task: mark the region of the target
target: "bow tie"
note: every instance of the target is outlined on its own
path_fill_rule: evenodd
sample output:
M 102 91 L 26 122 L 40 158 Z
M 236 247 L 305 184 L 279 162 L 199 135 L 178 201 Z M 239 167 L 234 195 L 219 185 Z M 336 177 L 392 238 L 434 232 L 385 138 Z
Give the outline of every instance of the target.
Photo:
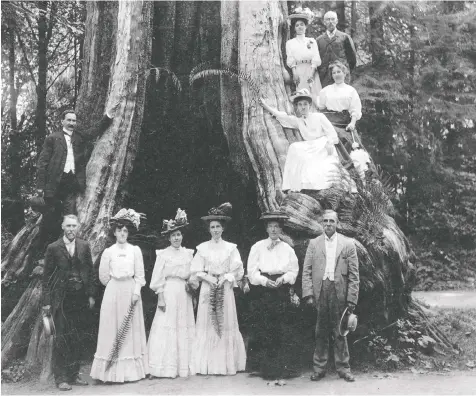
M 269 246 L 267 248 L 268 250 L 272 250 L 275 246 L 281 242 L 278 238 L 277 240 L 273 240 Z

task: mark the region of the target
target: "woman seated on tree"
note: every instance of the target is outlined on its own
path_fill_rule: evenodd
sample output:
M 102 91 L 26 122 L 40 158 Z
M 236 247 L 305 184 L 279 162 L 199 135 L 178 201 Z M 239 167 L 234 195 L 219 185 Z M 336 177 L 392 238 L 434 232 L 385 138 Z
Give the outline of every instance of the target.
M 192 298 L 187 280 L 190 275 L 190 266 L 193 256 L 193 250 L 182 247 L 183 236 L 182 231 L 188 224 L 186 212 L 179 209 L 174 220 L 164 220 L 162 235 L 167 236 L 170 242 L 170 246 L 163 250 L 156 250 L 157 257 L 151 280 L 150 287 L 158 296 L 158 305 L 148 339 L 149 364 L 151 377 L 165 377 L 174 378 L 178 376 L 185 377 L 194 373 L 191 363 L 191 356 L 195 331 L 195 322 Z
M 322 89 L 319 95 L 318 108 L 324 113 L 334 126 L 341 141 L 342 141 L 347 152 L 351 151 L 354 141 L 361 144 L 360 140 L 356 133 L 356 123 L 362 116 L 362 107 L 359 95 L 355 89 L 344 82 L 345 78 L 348 73 L 347 67 L 341 61 L 335 61 L 329 65 L 334 83 Z
M 201 280 L 201 286 L 196 325 L 196 335 L 192 355 L 192 364 L 197 374 L 235 375 L 237 371 L 244 371 L 246 366 L 246 351 L 242 336 L 239 330 L 233 288 L 237 287 L 237 283 L 243 276 L 244 272 L 242 260 L 235 244 L 225 241 L 221 238 L 226 222 L 230 221 L 231 204 L 226 203 L 216 208 L 212 208 L 207 215 L 202 218 L 207 224 L 212 239 L 197 246 L 197 251 L 192 261 L 191 268 L 191 281 L 196 289 Z
M 293 102 L 297 109 L 299 117 L 287 114 L 269 106 L 264 99 L 261 99 L 261 105 L 275 117 L 283 127 L 298 129 L 304 141 L 292 143 L 289 147 L 284 168 L 282 190 L 300 191 L 305 189 L 312 190 L 319 190 L 326 189 L 341 179 L 341 173 L 339 167 L 339 159 L 335 146 L 339 141 L 336 131 L 324 114 L 310 112 L 312 101 L 310 93 L 304 89 L 295 94 Z
M 97 348 L 91 370 L 91 377 L 106 382 L 114 382 L 137 381 L 149 374 L 146 337 L 141 296 L 141 289 L 145 284 L 143 257 L 140 248 L 127 242 L 129 234 L 139 228 L 140 220 L 140 215 L 132 209 L 121 209 L 111 220 L 111 229 L 116 239 L 116 243 L 110 247 L 105 249 L 102 255 L 99 268 L 99 281 L 106 286 L 101 306 Z
M 296 8 L 295 13 L 289 16 L 291 23 L 291 31 L 295 31 L 296 37 L 286 42 L 286 65 L 292 69 L 293 79 L 296 86 L 296 91 L 303 89 L 308 89 L 315 98 L 321 90 L 321 85 L 317 68 L 321 65 L 321 61 L 316 40 L 305 36 L 307 26 L 312 19 L 313 14 L 308 8 L 302 9 Z

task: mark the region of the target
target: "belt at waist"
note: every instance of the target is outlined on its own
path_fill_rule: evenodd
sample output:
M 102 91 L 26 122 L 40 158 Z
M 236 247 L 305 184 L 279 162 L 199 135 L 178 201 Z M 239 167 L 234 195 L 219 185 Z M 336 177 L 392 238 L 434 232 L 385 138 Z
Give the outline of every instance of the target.
M 311 64 L 312 62 L 312 60 L 300 60 L 295 62 L 297 63 L 295 64 L 304 64 L 308 63 Z
M 111 276 L 111 279 L 118 281 L 121 281 L 134 280 L 133 277 L 134 276 L 118 277 Z
M 275 274 L 263 273 L 262 271 L 261 275 L 266 277 L 272 281 L 274 281 L 283 275 L 283 273 Z

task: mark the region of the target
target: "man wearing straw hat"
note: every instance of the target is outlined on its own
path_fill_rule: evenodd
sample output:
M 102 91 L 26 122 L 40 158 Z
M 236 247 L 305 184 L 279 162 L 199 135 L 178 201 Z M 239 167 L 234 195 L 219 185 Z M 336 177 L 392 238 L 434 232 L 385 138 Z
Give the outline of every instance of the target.
M 303 266 L 302 283 L 302 297 L 306 303 L 317 308 L 316 339 L 316 346 L 313 358 L 314 373 L 311 377 L 311 381 L 319 381 L 325 376 L 327 368 L 329 341 L 329 335 L 334 339 L 334 353 L 336 369 L 340 377 L 349 382 L 356 381 L 350 371 L 348 346 L 345 334 L 339 331 L 341 315 L 346 309 L 351 315 L 357 303 L 359 290 L 359 273 L 358 260 L 355 245 L 350 239 L 336 232 L 338 221 L 337 213 L 332 210 L 325 210 L 323 217 L 324 234 L 310 241 Z
M 53 348 L 53 372 L 57 387 L 64 392 L 72 389 L 71 385 L 89 385 L 79 377 L 80 357 L 82 346 L 81 337 L 91 325 L 87 312 L 95 306 L 95 287 L 93 265 L 90 247 L 87 241 L 76 238 L 79 224 L 76 215 L 66 215 L 63 220 L 62 227 L 64 234 L 61 238 L 49 245 L 46 251 L 43 278 L 43 315 L 52 317 L 56 331 L 55 340 Z
M 293 364 L 289 360 L 298 354 L 292 352 L 292 340 L 287 340 L 284 329 L 295 321 L 293 302 L 294 293 L 291 295 L 291 287 L 295 282 L 299 271 L 298 260 L 293 248 L 279 238 L 284 222 L 288 217 L 284 212 L 266 212 L 259 218 L 265 222 L 268 238 L 255 243 L 252 247 L 249 255 L 247 267 L 249 280 L 252 286 L 250 294 L 252 314 L 254 318 L 253 325 L 253 335 L 254 341 L 250 349 L 250 365 L 256 365 L 251 369 L 259 369 L 261 376 L 266 379 L 280 379 L 295 376 L 295 371 L 289 368 Z

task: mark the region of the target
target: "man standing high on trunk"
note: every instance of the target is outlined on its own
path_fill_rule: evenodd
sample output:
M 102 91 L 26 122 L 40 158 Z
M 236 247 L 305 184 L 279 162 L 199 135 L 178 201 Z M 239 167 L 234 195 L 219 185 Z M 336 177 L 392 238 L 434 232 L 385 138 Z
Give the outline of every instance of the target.
M 336 29 L 338 22 L 337 15 L 334 11 L 329 11 L 324 16 L 324 23 L 327 29 L 326 32 L 317 38 L 317 43 L 322 63 L 318 70 L 321 82 L 322 88 L 331 84 L 334 82 L 328 66 L 333 62 L 338 60 L 345 64 L 352 73 L 356 65 L 356 50 L 352 38 L 347 34 Z

